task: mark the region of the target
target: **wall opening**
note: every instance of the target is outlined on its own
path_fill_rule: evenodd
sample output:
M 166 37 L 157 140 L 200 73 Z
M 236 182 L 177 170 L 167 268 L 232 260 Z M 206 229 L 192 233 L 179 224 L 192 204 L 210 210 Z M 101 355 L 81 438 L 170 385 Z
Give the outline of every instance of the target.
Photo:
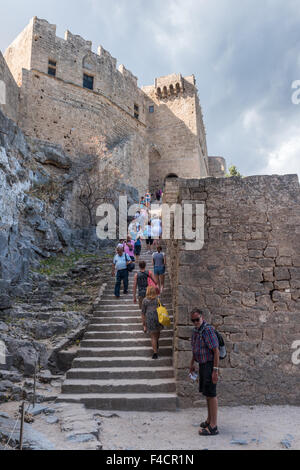
M 48 75 L 54 76 L 54 77 L 56 76 L 56 72 L 57 62 L 51 59 L 49 59 L 48 62 Z
M 83 74 L 83 87 L 88 89 L 93 90 L 94 84 L 94 77 L 90 75 L 86 74 Z

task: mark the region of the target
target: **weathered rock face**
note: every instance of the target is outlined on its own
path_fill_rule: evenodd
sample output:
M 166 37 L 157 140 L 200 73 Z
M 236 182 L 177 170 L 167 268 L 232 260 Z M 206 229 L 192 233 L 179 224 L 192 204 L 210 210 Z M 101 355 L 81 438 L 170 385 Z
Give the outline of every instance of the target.
M 94 308 L 102 294 L 108 274 L 110 274 L 113 251 L 112 247 L 102 248 L 99 254 L 73 254 L 69 256 L 62 256 L 57 260 L 51 260 L 52 270 L 48 274 L 34 273 L 33 284 L 27 292 L 15 289 L 14 294 L 18 293 L 18 299 L 8 308 L 0 310 L 0 374 L 12 374 L 16 369 L 26 376 L 32 377 L 37 363 L 45 370 L 49 368 L 55 372 L 64 371 L 71 367 L 70 362 L 76 354 L 78 346 Z M 3 395 L 2 400 L 8 400 L 15 392 L 10 390 L 10 386 L 6 384 L 0 391 Z
M 182 406 L 189 406 L 200 399 L 196 385 L 191 385 L 188 380 L 188 369 L 191 356 L 190 340 L 192 328 L 189 313 L 196 306 L 204 310 L 205 316 L 225 337 L 229 356 L 219 364 L 222 368 L 219 389 L 222 404 L 234 405 L 262 403 L 299 404 L 299 366 L 292 364 L 293 342 L 300 339 L 300 193 L 297 175 L 280 176 L 257 176 L 245 178 L 232 178 L 168 181 L 165 195 L 167 202 L 189 202 L 205 204 L 205 244 L 201 251 L 186 251 L 184 242 L 168 242 L 169 266 L 172 276 L 176 323 L 175 338 L 175 364 L 178 383 L 177 390 Z
M 9 308 L 9 300 L 5 295 L 16 295 L 15 286 L 21 283 L 22 287 L 26 290 L 25 282 L 31 279 L 30 266 L 37 267 L 41 258 L 47 258 L 58 253 L 74 249 L 93 251 L 108 243 L 97 239 L 95 228 L 90 228 L 77 222 L 85 219 L 80 215 L 84 210 L 78 201 L 74 201 L 74 186 L 77 180 L 73 176 L 70 158 L 64 154 L 60 147 L 30 139 L 26 139 L 20 129 L 0 111 L 0 295 L 0 309 Z M 120 184 L 116 192 L 116 200 L 121 192 L 129 193 L 129 203 L 136 202 L 139 196 L 136 189 Z M 79 214 L 74 223 L 72 212 Z

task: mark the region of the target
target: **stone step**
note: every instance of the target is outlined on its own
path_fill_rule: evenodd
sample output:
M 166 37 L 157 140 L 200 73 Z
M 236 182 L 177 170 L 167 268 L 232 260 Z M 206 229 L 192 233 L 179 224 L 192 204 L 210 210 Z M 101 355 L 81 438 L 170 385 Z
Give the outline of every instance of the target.
M 93 317 L 95 318 L 99 318 L 120 317 L 132 317 L 141 318 L 141 310 L 137 309 L 138 310 L 119 310 L 99 311 L 95 312 Z M 167 308 L 170 318 L 172 315 L 172 310 Z
M 117 317 L 113 311 L 112 314 L 105 317 L 106 316 L 94 316 L 91 321 L 91 324 L 97 323 L 98 324 L 125 324 L 136 323 L 140 322 L 141 324 L 141 316 L 140 312 L 136 315 L 120 316 L 119 313 Z M 173 316 L 170 314 L 171 325 L 173 321 Z
M 82 379 L 79 380 L 75 379 L 66 379 L 62 386 L 62 393 L 70 394 L 73 393 L 112 393 L 110 394 L 119 393 L 167 393 L 176 391 L 175 378 L 157 379 L 125 379 L 98 380 Z
M 104 299 L 102 298 L 98 304 L 97 305 L 96 310 L 100 310 L 102 308 L 105 310 L 109 310 L 113 307 L 124 309 L 132 307 L 138 307 L 138 304 L 133 302 L 133 296 L 128 295 L 124 295 L 123 299 L 122 300 L 111 297 L 112 298 Z M 171 306 L 171 302 L 169 302 L 167 306 L 165 303 L 166 307 Z
M 134 304 L 133 302 L 125 304 L 121 303 L 120 304 L 118 299 L 115 304 L 104 304 L 101 302 L 96 306 L 94 311 L 97 312 L 119 311 L 140 311 L 139 306 L 138 304 Z
M 87 408 L 103 410 L 146 411 L 176 411 L 177 397 L 175 393 L 158 393 L 140 394 L 136 393 L 126 394 L 109 394 L 62 394 L 57 398 L 57 402 L 84 403 Z
M 99 379 L 103 380 L 118 379 L 149 379 L 170 378 L 174 378 L 174 369 L 171 367 L 134 367 L 136 368 L 129 367 L 125 367 L 121 369 L 117 368 L 106 368 L 74 368 L 68 371 L 66 375 L 67 379 L 91 379 L 95 380 Z
M 116 329 L 116 323 L 99 323 L 97 320 L 99 319 L 95 319 L 93 320 L 92 320 L 87 330 L 88 331 L 103 332 L 112 331 L 124 333 L 129 331 L 136 332 L 143 332 L 143 329 L 141 319 L 140 319 L 134 323 L 120 323 Z M 170 328 L 162 330 L 163 331 L 172 331 L 173 333 L 172 320 Z
M 105 291 L 106 295 L 109 294 L 114 294 L 115 286 L 115 282 L 110 282 L 112 283 L 108 283 L 106 288 Z M 129 290 L 128 298 L 132 298 L 133 292 L 133 282 L 128 284 L 128 292 Z M 171 295 L 171 287 L 170 285 L 166 285 L 165 284 L 163 293 L 165 293 L 169 295 Z M 125 298 L 126 298 L 126 294 L 123 294 L 123 283 L 121 283 L 120 295 Z
M 91 357 L 76 357 L 73 362 L 73 368 L 108 368 L 112 369 L 115 368 L 121 372 L 124 368 L 131 368 L 133 371 L 135 367 L 149 368 L 172 367 L 172 357 L 161 357 L 157 360 L 153 360 L 151 356 L 147 357 L 134 357 L 130 356 L 118 357 L 93 357 L 91 353 Z
M 121 288 L 121 297 L 117 300 L 114 295 L 115 279 L 111 277 L 107 278 L 105 291 L 99 303 L 95 306 L 92 318 L 85 334 L 71 368 L 62 387 L 62 393 L 57 400 L 78 403 L 83 403 L 90 408 L 106 410 L 143 410 L 152 411 L 175 410 L 177 401 L 173 364 L 173 325 L 168 329 L 162 329 L 159 343 L 159 357 L 156 361 L 152 359 L 151 338 L 143 332 L 141 313 L 138 304 L 133 303 L 132 294 L 134 273 L 129 273 L 129 294 L 124 295 Z M 161 300 L 168 310 L 172 321 L 172 300 L 170 283 L 167 276 Z M 142 255 L 140 259 L 145 259 L 149 267 L 153 272 L 151 255 Z
M 142 347 L 147 347 L 145 346 L 151 347 L 151 339 L 146 337 L 146 338 L 137 339 L 137 338 L 132 339 L 128 338 L 122 339 L 121 338 L 115 339 L 85 339 L 81 341 L 80 346 L 86 348 L 100 348 L 120 346 L 121 347 L 132 347 L 136 346 L 137 347 L 141 346 Z M 172 337 L 168 338 L 161 338 L 159 342 L 160 347 L 165 346 L 172 346 Z
M 118 301 L 116 302 L 132 303 L 133 301 L 133 293 L 128 294 L 130 295 L 125 295 L 121 293 L 121 295 L 120 299 L 116 299 L 114 294 L 113 292 L 111 293 L 105 293 L 101 298 L 101 302 L 105 301 L 106 302 L 112 303 Z M 171 294 L 165 294 L 165 290 L 160 296 L 161 299 L 164 299 L 164 303 L 165 302 L 169 301 L 170 304 L 172 302 L 172 298 Z M 137 295 L 138 297 L 138 293 L 137 291 Z
M 84 339 L 131 339 L 142 339 L 147 337 L 145 333 L 141 330 L 142 331 L 130 331 L 132 330 L 124 331 L 118 331 L 113 330 L 111 331 L 96 331 L 90 330 L 85 333 Z M 160 337 L 163 338 L 173 338 L 173 331 L 169 330 L 162 330 Z
M 77 357 L 112 357 L 125 356 L 140 357 L 138 356 L 147 357 L 152 356 L 152 352 L 151 348 L 147 347 L 113 347 L 101 348 L 97 347 L 93 348 L 83 348 L 83 347 L 78 350 Z M 167 346 L 159 347 L 159 356 L 172 356 L 172 347 Z

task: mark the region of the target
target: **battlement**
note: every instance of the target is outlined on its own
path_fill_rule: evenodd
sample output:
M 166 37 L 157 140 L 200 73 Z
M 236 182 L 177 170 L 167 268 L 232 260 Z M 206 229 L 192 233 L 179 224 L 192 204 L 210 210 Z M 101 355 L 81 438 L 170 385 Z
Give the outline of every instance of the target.
M 118 69 L 121 74 L 127 79 L 132 81 L 135 85 L 136 87 L 137 85 L 138 78 L 131 73 L 123 64 L 121 64 Z
M 171 74 L 171 75 L 160 77 L 155 79 L 155 85 L 156 95 L 158 99 L 162 99 L 167 98 L 171 96 L 177 95 L 184 91 L 184 86 L 183 79 L 181 74 Z
M 6 58 L 19 87 L 22 83 L 23 69 L 43 73 L 64 81 L 85 88 L 89 88 L 108 97 L 134 117 L 134 107 L 139 106 L 139 120 L 144 123 L 145 117 L 143 112 L 145 96 L 138 87 L 138 78 L 123 65 L 117 66 L 117 61 L 102 45 L 98 46 L 97 53 L 92 51 L 92 42 L 72 33 L 68 30 L 63 38 L 56 36 L 56 25 L 50 23 L 46 20 L 34 17 L 14 42 L 9 46 Z
M 123 173 L 129 175 L 127 180 L 136 183 L 137 178 L 141 181 L 147 180 L 146 187 L 161 187 L 167 174 L 174 173 L 183 178 L 208 176 L 208 166 L 205 131 L 194 75 L 184 77 L 180 74 L 176 73 L 156 78 L 152 86 L 138 88 L 138 78 L 122 64 L 117 67 L 117 60 L 100 44 L 95 53 L 92 49 L 92 42 L 67 30 L 63 38 L 57 36 L 57 26 L 45 20 L 34 17 L 6 51 L 5 59 L 14 78 L 20 88 L 19 122 L 24 132 L 28 135 L 60 145 L 72 155 L 78 145 L 84 145 L 96 136 L 105 135 L 110 148 L 116 149 L 121 142 L 128 142 L 116 154 L 124 152 Z M 147 150 L 151 144 L 152 151 Z
M 197 91 L 195 85 L 196 81 L 194 75 L 184 77 L 180 74 L 174 74 L 169 75 L 155 78 L 155 82 L 154 86 L 146 86 L 141 89 L 148 95 L 152 94 L 155 90 L 155 95 L 158 100 L 162 100 L 178 96 L 182 94 L 186 91 L 190 93 L 196 93 Z
M 29 24 L 32 24 L 33 30 L 35 33 L 42 32 L 47 33 L 53 36 L 57 35 L 56 34 L 56 30 L 57 28 L 55 24 L 50 24 L 47 20 L 38 18 L 37 16 L 36 16 L 31 19 Z
M 101 45 L 98 46 L 97 53 L 92 52 L 92 41 L 86 40 L 79 35 L 76 35 L 67 30 L 63 39 L 56 36 L 56 25 L 50 24 L 48 21 L 34 17 L 32 20 L 34 41 L 37 42 L 46 36 L 47 40 L 52 42 L 56 49 L 62 49 L 65 48 L 69 54 L 71 53 L 74 59 L 74 63 L 77 63 L 76 57 L 77 57 L 84 51 L 87 55 L 83 57 L 82 62 L 84 68 L 96 72 L 97 67 L 104 64 L 116 73 L 120 72 L 123 77 L 127 80 L 131 80 L 137 88 L 137 77 L 130 72 L 124 65 L 120 65 L 117 70 L 117 59 L 113 58 L 111 54 Z M 65 51 L 60 50 L 61 53 Z
M 98 54 L 98 55 L 101 59 L 107 63 L 110 63 L 112 68 L 115 69 L 116 69 L 117 61 L 117 59 L 113 58 L 111 54 L 106 50 L 105 50 L 103 46 L 99 45 L 97 50 Z

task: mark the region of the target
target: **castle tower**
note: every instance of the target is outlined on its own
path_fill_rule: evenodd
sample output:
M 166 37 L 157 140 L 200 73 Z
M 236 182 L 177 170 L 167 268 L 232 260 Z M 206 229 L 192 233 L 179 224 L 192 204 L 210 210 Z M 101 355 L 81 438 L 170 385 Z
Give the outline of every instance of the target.
M 162 186 L 166 178 L 170 175 L 185 178 L 199 178 L 208 176 L 209 172 L 205 131 L 201 109 L 195 84 L 195 76 L 183 77 L 179 74 L 174 74 L 163 77 L 155 78 L 155 85 L 141 88 L 148 97 L 147 105 L 148 109 L 148 138 L 152 145 L 149 156 L 150 172 L 150 187 L 152 191 Z
M 156 78 L 154 86 L 138 87 L 137 78 L 122 65 L 116 67 L 117 61 L 100 45 L 96 54 L 92 50 L 92 42 L 66 31 L 64 39 L 56 36 L 56 25 L 35 17 L 6 50 L 4 57 L 12 75 L 20 90 L 20 100 L 18 110 L 18 123 L 26 135 L 53 144 L 59 144 L 71 155 L 79 154 L 83 146 L 99 136 L 105 136 L 115 164 L 120 170 L 124 182 L 135 187 L 141 194 L 150 188 L 153 192 L 164 185 L 166 178 L 171 175 L 183 178 L 200 178 L 208 176 L 216 166 L 213 161 L 208 160 L 205 128 L 194 75 L 183 77 L 177 74 Z

